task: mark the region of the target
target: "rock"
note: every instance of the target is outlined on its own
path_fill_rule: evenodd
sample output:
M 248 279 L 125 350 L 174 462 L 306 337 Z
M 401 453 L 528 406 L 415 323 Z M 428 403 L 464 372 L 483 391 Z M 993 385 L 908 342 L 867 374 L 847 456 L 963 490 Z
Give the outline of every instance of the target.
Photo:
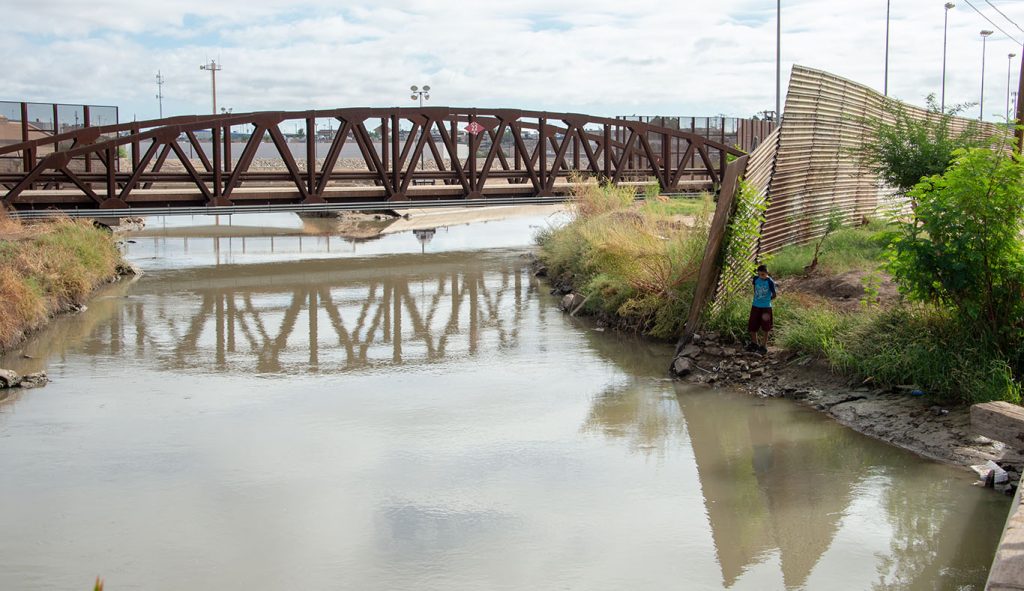
M 733 356 L 735 355 L 737 351 L 735 348 L 729 347 L 723 347 L 722 350 L 722 355 L 729 356 Z
M 753 368 L 750 372 L 752 376 L 761 376 L 765 375 L 765 370 L 761 367 L 756 367 L 758 368 Z
M 17 386 L 21 383 L 22 379 L 16 372 L 6 369 L 0 369 L 0 388 L 12 388 Z
M 45 371 L 43 371 L 24 375 L 20 384 L 20 387 L 28 389 L 45 386 L 49 381 L 48 377 Z
M 696 333 L 692 336 L 691 343 L 695 345 L 700 345 L 702 341 L 702 337 L 699 333 Z
M 559 306 L 563 311 L 572 312 L 584 301 L 584 297 L 582 295 L 575 293 L 571 293 L 564 295 Z
M 127 261 L 123 261 L 117 265 L 115 269 L 116 274 L 120 276 L 140 276 L 144 273 L 139 267 L 132 263 Z
M 684 377 L 692 373 L 692 367 L 691 362 L 689 359 L 682 357 L 677 357 L 674 361 L 672 367 L 672 373 L 679 377 Z
M 698 357 L 701 353 L 701 348 L 694 344 L 689 344 L 684 347 L 678 355 L 682 357 L 694 358 Z
M 1004 484 L 1009 481 L 1009 477 L 1006 471 L 994 462 L 990 460 L 984 464 L 978 465 L 972 465 L 971 467 L 979 476 L 979 480 L 983 481 L 987 487 Z
M 713 331 L 709 331 L 702 336 L 709 342 L 716 341 L 720 338 L 718 333 Z
M 539 266 L 536 270 L 534 274 L 535 277 L 548 277 L 548 268 L 545 266 Z
M 747 373 L 741 373 L 740 375 L 740 379 L 746 381 L 750 380 L 751 376 L 751 374 Z

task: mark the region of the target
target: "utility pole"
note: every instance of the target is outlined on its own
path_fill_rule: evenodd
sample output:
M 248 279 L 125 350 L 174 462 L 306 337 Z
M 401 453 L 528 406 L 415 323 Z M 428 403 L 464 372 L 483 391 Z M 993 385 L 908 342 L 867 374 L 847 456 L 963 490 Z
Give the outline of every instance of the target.
M 216 72 L 222 70 L 222 66 L 217 64 L 216 61 L 211 59 L 209 63 L 200 66 L 200 70 L 208 70 L 211 74 L 212 96 L 212 113 L 216 115 L 217 113 L 216 86 Z
M 163 119 L 162 108 L 162 101 L 163 97 L 162 90 L 162 86 L 166 80 L 162 76 L 159 69 L 156 76 L 156 80 L 158 88 L 158 92 L 156 96 L 158 100 L 159 106 L 159 118 Z

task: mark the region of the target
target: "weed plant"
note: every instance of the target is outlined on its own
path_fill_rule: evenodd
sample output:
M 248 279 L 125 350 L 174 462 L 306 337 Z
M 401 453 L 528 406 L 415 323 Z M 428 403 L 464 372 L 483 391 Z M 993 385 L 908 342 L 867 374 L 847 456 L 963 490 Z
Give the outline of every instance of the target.
M 562 227 L 545 229 L 536 236 L 542 259 L 553 277 L 570 278 L 575 289 L 587 297 L 586 310 L 618 316 L 644 333 L 657 338 L 669 339 L 679 335 L 692 297 L 693 287 L 704 251 L 711 212 L 710 199 L 701 199 L 702 209 L 694 217 L 694 225 L 687 227 L 677 222 L 659 201 L 636 205 L 633 188 L 585 184 L 578 188 L 573 200 L 571 221 Z
M 0 218 L 0 229 L 6 230 L 0 236 L 0 350 L 8 348 L 20 341 L 26 333 L 40 326 L 50 315 L 82 302 L 95 287 L 113 277 L 121 258 L 113 239 L 106 233 L 96 229 L 87 221 L 62 219 L 44 224 L 27 227 L 5 215 Z

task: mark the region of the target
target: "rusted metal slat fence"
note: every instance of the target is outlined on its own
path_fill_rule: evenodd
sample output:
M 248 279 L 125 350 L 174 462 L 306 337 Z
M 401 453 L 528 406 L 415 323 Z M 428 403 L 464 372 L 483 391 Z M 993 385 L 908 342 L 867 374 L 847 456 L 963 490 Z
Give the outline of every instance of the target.
M 794 65 L 787 96 L 785 114 L 781 127 L 751 154 L 746 177 L 769 202 L 759 243 L 726 261 L 720 278 L 713 310 L 718 311 L 729 298 L 747 285 L 749 264 L 786 246 L 811 242 L 823 235 L 830 214 L 838 209 L 847 225 L 859 224 L 863 218 L 904 211 L 910 204 L 860 164 L 856 151 L 871 139 L 865 119 L 893 121 L 891 113 L 885 109 L 887 99 L 872 89 L 829 73 Z M 978 122 L 955 117 L 949 128 L 955 134 Z M 935 116 L 924 109 L 900 103 L 911 117 L 922 118 Z M 991 124 L 979 124 L 983 133 L 994 135 L 1005 132 L 1005 128 Z

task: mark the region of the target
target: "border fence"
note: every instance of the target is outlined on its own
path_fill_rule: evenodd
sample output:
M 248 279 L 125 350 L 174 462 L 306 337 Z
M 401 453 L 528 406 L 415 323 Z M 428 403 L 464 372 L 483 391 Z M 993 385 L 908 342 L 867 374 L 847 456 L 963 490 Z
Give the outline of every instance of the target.
M 763 214 L 760 240 L 740 257 L 724 261 L 713 306 L 715 311 L 734 294 L 747 286 L 749 264 L 788 245 L 804 244 L 819 238 L 825 231 L 830 214 L 837 210 L 842 213 L 845 225 L 857 225 L 865 218 L 885 212 L 900 212 L 909 204 L 860 163 L 857 152 L 871 136 L 865 120 L 879 118 L 892 122 L 892 115 L 886 109 L 886 97 L 866 86 L 826 72 L 797 65 L 793 67 L 781 127 L 752 152 L 745 177 L 758 191 L 759 199 L 769 203 Z M 1005 131 L 1004 126 L 953 117 L 951 131 L 956 133 L 971 125 L 979 125 L 982 132 L 996 135 Z M 923 118 L 937 115 L 919 107 L 895 102 L 912 117 Z

